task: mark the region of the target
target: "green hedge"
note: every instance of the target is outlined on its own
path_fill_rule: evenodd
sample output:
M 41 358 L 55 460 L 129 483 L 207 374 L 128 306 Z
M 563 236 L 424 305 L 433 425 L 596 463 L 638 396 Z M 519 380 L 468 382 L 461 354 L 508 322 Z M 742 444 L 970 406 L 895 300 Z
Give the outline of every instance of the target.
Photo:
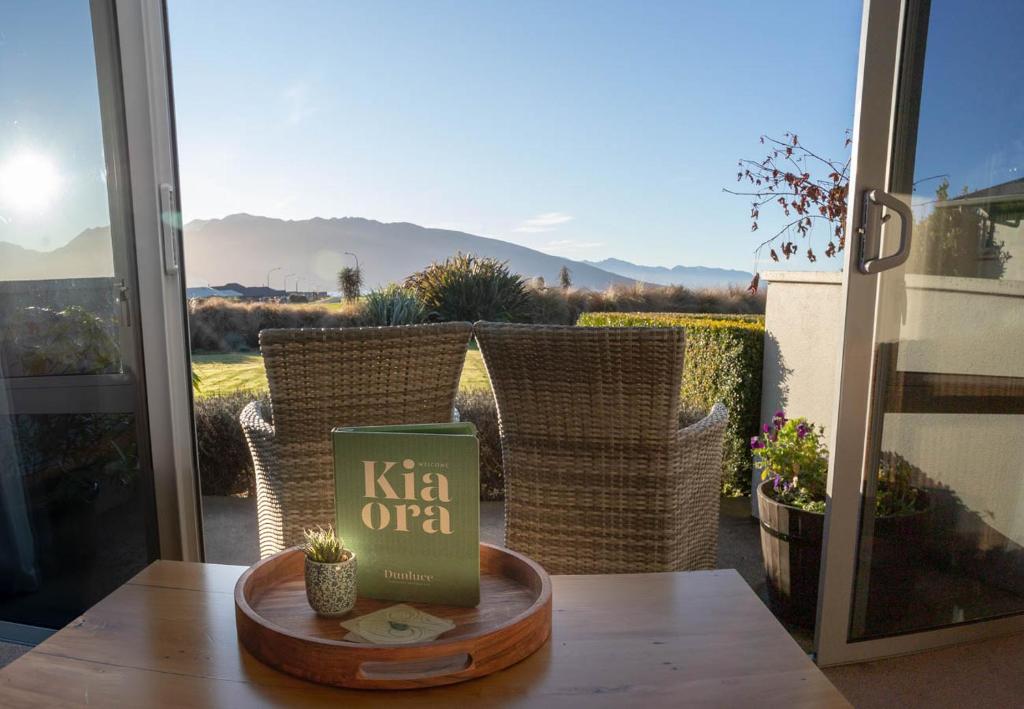
M 764 329 L 763 315 L 745 315 L 647 313 L 585 313 L 577 320 L 579 326 L 646 327 L 682 327 L 686 332 L 686 354 L 681 395 L 684 414 L 706 413 L 717 400 L 729 408 L 730 418 L 724 450 L 723 492 L 732 495 L 749 493 L 752 465 L 749 439 L 757 433 L 760 415 Z

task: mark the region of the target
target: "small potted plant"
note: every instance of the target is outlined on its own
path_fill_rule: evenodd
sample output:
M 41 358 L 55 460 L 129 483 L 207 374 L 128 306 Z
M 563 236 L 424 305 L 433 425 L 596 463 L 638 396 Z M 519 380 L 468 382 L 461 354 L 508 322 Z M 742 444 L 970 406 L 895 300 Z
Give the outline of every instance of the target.
M 303 549 L 305 556 L 305 582 L 307 599 L 311 607 L 321 616 L 330 617 L 342 616 L 353 609 L 356 599 L 356 576 L 357 566 L 355 553 L 345 548 L 342 540 L 336 537 L 333 527 L 304 530 L 305 542 Z
M 757 489 L 762 548 L 770 601 L 779 614 L 797 624 L 813 626 L 816 611 L 822 548 L 829 453 L 823 442 L 823 429 L 802 418 L 788 419 L 780 410 L 751 442 L 751 447 L 758 456 L 762 482 Z M 910 598 L 917 564 L 912 557 L 922 546 L 927 533 L 928 498 L 924 491 L 911 485 L 911 465 L 893 453 L 884 453 L 881 458 L 876 487 L 871 569 L 874 579 L 870 586 L 868 615 L 880 617 L 881 610 L 898 613 L 898 605 Z

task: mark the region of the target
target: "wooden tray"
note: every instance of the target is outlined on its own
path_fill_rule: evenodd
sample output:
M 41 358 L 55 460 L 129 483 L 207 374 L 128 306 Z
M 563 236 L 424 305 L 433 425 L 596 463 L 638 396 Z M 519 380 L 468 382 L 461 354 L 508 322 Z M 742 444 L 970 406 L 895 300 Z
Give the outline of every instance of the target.
M 347 632 L 339 622 L 397 603 L 359 597 L 354 611 L 340 619 L 319 618 L 308 604 L 305 593 L 303 552 L 296 546 L 258 562 L 240 577 L 235 588 L 236 623 L 239 640 L 252 655 L 274 668 L 314 682 L 362 689 L 408 689 L 455 683 L 486 675 L 521 661 L 543 645 L 551 633 L 551 585 L 547 573 L 531 559 L 503 548 L 480 544 L 481 602 L 476 608 L 423 604 L 409 604 L 432 614 L 451 619 L 457 626 L 433 642 L 396 646 L 355 644 L 341 639 Z

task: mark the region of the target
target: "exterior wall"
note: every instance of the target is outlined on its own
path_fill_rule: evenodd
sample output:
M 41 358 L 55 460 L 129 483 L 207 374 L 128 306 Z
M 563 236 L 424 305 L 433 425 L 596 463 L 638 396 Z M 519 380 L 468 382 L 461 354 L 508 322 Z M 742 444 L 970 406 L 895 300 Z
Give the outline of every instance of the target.
M 881 448 L 898 452 L 924 474 L 929 485 L 948 489 L 956 498 L 960 532 L 986 538 L 993 530 L 1015 544 L 1024 545 L 1024 476 L 1020 451 L 1024 438 L 1024 415 L 899 414 L 886 416 Z M 1024 378 L 1024 282 L 1016 281 L 907 275 L 902 319 L 898 365 L 898 370 L 1001 376 Z
M 882 450 L 898 452 L 923 474 L 929 487 L 945 489 L 957 499 L 956 526 L 962 533 L 986 536 L 994 532 L 1017 544 L 1024 545 L 1024 479 L 1020 446 L 1024 439 L 1024 415 L 888 414 L 884 425 Z M 908 275 L 898 293 L 883 294 L 888 323 L 899 326 L 888 339 L 899 338 L 898 370 L 1024 377 L 1024 350 L 1020 347 L 1024 326 L 1024 281 Z M 778 408 L 830 428 L 837 385 L 841 274 L 774 272 L 761 275 L 768 281 L 762 422 L 767 422 Z
M 766 326 L 762 388 L 761 423 L 770 422 L 775 411 L 784 410 L 788 415 L 805 417 L 811 422 L 823 425 L 829 434 L 833 414 L 841 318 L 841 272 L 767 272 L 762 274 L 762 281 L 768 281 L 765 322 Z M 752 515 L 757 516 L 756 495 L 751 496 Z M 752 489 L 761 481 L 756 470 L 752 480 Z

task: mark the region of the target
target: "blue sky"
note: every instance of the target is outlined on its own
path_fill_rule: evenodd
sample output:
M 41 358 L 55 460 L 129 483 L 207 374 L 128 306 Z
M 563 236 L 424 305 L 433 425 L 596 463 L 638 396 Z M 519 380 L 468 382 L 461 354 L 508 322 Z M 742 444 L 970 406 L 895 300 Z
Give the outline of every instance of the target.
M 720 191 L 735 186 L 735 160 L 764 154 L 758 135 L 795 130 L 804 142 L 827 154 L 842 155 L 844 132 L 852 122 L 861 7 L 855 0 L 655 2 L 418 2 L 169 0 L 184 217 L 208 218 L 243 212 L 287 218 L 358 216 L 465 230 L 576 258 L 618 257 L 637 262 L 752 268 L 755 236 L 749 232 L 748 202 Z M 19 150 L 49 156 L 60 179 L 60 209 L 30 216 L 0 209 L 0 240 L 53 249 L 88 227 L 107 223 L 98 114 L 86 2 L 62 4 L 59 14 L 40 4 L 0 2 L 5 21 L 0 28 L 0 166 Z M 835 268 L 838 262 L 821 260 L 818 267 Z
M 844 132 L 852 123 L 860 17 L 859 2 L 468 2 L 216 2 L 169 0 L 185 218 L 221 216 L 240 211 L 289 218 L 356 216 L 457 229 L 505 239 L 575 258 L 619 257 L 643 263 L 753 267 L 746 200 L 721 193 L 722 186 L 734 186 L 736 159 L 761 156 L 758 135 L 792 130 L 824 153 L 842 154 Z
M 945 1 L 932 3 L 920 112 L 914 181 L 926 180 L 917 186 L 915 201 L 932 202 L 939 180 L 926 178 L 942 174 L 949 179 L 951 196 L 966 188 L 971 191 L 1024 178 L 1024 96 L 1019 89 L 1024 81 L 1024 53 L 1021 49 L 1020 35 L 1024 22 L 1024 3 L 979 2 L 961 3 Z
M 80 233 L 84 228 L 109 224 L 94 51 L 88 2 L 42 3 L 0 0 L 0 240 L 39 250 L 56 249 Z M 26 168 L 48 186 L 42 199 L 30 199 L 30 208 L 22 208 L 21 199 L 37 192 L 23 174 Z

